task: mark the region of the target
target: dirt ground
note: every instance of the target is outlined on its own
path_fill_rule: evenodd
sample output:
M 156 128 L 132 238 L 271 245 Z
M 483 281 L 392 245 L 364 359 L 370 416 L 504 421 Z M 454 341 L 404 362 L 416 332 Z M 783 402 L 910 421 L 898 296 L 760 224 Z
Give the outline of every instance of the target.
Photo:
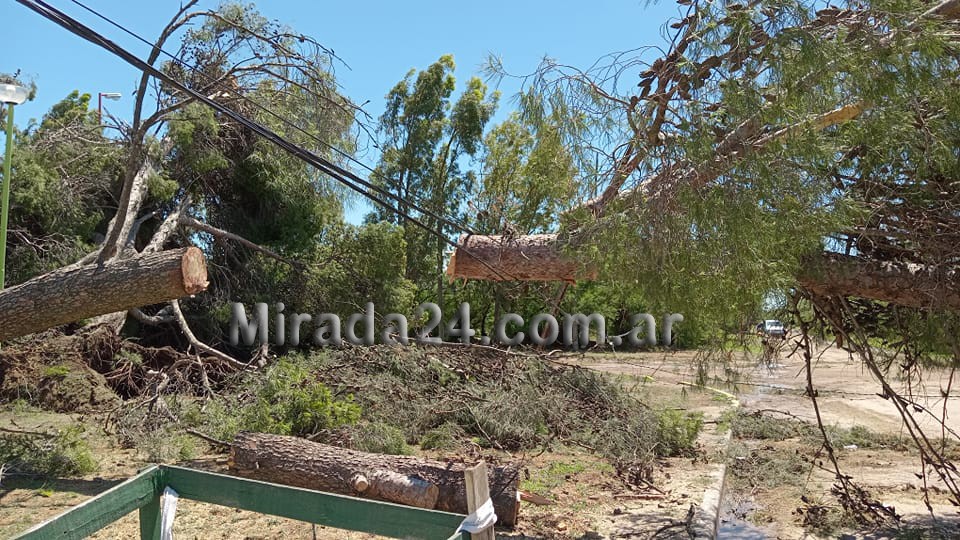
M 810 400 L 804 396 L 805 377 L 800 359 L 782 355 L 769 366 L 748 353 L 733 353 L 705 364 L 695 350 L 678 352 L 602 353 L 564 359 L 619 376 L 641 401 L 657 408 L 674 408 L 703 413 L 705 424 L 699 440 L 698 457 L 658 460 L 650 486 L 629 486 L 617 479 L 610 466 L 583 448 L 560 448 L 535 456 L 491 452 L 491 459 L 521 461 L 525 467 L 520 489 L 554 501 L 551 505 L 522 504 L 519 526 L 498 532 L 502 538 L 688 538 L 689 519 L 699 508 L 705 491 L 717 485 L 723 471 L 728 470 L 719 538 L 813 538 L 818 536 L 801 528 L 800 497 L 830 505 L 831 475 L 794 458 L 817 451 L 807 439 L 793 438 L 778 441 L 739 439 L 730 440 L 729 419 L 736 402 L 723 392 L 737 395 L 742 412 L 760 411 L 776 417 L 778 410 L 808 421 L 814 418 Z M 43 482 L 7 476 L 0 487 L 0 538 L 6 538 L 67 509 L 129 477 L 148 464 L 146 457 L 133 450 L 118 449 L 112 437 L 102 431 L 102 418 L 20 410 L 0 411 L 0 426 L 39 431 L 81 421 L 101 467 L 97 473 L 84 478 Z M 864 426 L 874 433 L 900 434 L 902 424 L 893 405 L 875 394 L 879 386 L 844 351 L 827 347 L 817 359 L 814 375 L 825 424 L 841 427 Z M 877 498 L 896 507 L 910 526 L 926 526 L 930 520 L 921 498 L 918 460 L 912 452 L 882 447 L 840 449 L 841 465 Z M 174 528 L 177 538 L 367 538 L 371 536 L 326 529 L 305 523 L 189 501 L 180 501 Z M 921 385 L 913 385 L 916 402 L 942 413 L 941 387 L 946 389 L 949 372 L 929 372 Z M 136 537 L 136 512 L 96 534 L 97 539 Z M 947 525 L 958 514 L 932 479 L 934 513 Z M 225 471 L 225 457 L 208 451 L 185 465 L 212 470 Z M 840 523 L 824 537 L 864 538 L 885 537 L 856 530 L 856 525 Z M 947 401 L 948 427 L 960 430 L 960 404 Z M 754 464 L 779 467 L 765 478 L 748 478 Z M 692 387 L 698 380 L 717 391 Z M 930 421 L 930 433 L 940 433 Z
M 724 437 L 714 429 L 717 417 L 730 405 L 728 400 L 708 392 L 681 388 L 672 381 L 627 375 L 620 378 L 643 402 L 663 407 L 705 412 L 708 424 L 698 441 L 700 451 L 697 457 L 661 459 L 655 464 L 650 485 L 632 486 L 620 480 L 610 465 L 584 448 L 557 447 L 540 455 L 508 454 L 497 451 L 483 451 L 490 461 L 509 461 L 523 463 L 522 490 L 549 499 L 553 505 L 522 504 L 519 526 L 497 533 L 505 538 L 617 538 L 649 536 L 658 531 L 659 537 L 686 537 L 685 527 L 690 510 L 699 506 L 704 490 L 715 483 L 724 460 Z M 71 415 L 19 408 L 0 412 L 0 427 L 29 431 L 47 431 L 80 422 L 85 425 L 84 433 L 100 465 L 96 474 L 77 479 L 40 482 L 25 478 L 7 477 L 0 486 L 0 538 L 6 538 L 54 516 L 133 475 L 150 463 L 144 454 L 118 448 L 114 438 L 103 431 L 103 417 L 96 415 Z M 179 501 L 174 530 L 177 538 L 372 538 L 368 535 L 326 529 L 305 523 L 189 501 Z M 138 530 L 137 516 L 134 512 L 99 532 L 94 539 L 135 538 Z M 198 459 L 179 463 L 188 466 L 222 472 L 226 471 L 225 458 L 206 449 Z M 431 458 L 449 457 L 435 452 L 418 452 Z

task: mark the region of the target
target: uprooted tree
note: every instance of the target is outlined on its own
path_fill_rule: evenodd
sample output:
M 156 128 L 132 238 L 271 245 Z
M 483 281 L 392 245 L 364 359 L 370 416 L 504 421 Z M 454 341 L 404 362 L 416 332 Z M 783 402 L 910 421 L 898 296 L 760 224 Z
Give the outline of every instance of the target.
M 119 293 L 110 280 L 128 278 L 123 268 L 146 270 L 163 250 L 200 243 L 210 260 L 212 291 L 224 296 L 244 284 L 246 291 L 262 291 L 276 281 L 277 268 L 250 263 L 254 250 L 287 269 L 298 256 L 314 257 L 316 235 L 341 220 L 340 193 L 325 178 L 227 118 L 222 118 L 192 98 L 143 74 L 138 83 L 131 124 L 107 116 L 108 126 L 88 110 L 89 95 L 72 94 L 47 114 L 40 125 L 19 133 L 13 180 L 12 284 L 33 280 L 3 292 L 4 315 L 26 320 L 23 295 L 49 289 L 53 281 L 84 276 L 85 297 L 111 298 Z M 335 56 L 312 39 L 263 18 L 249 6 L 227 4 L 216 10 L 196 9 L 194 0 L 183 5 L 157 38 L 147 61 L 191 89 L 266 124 L 286 136 L 324 155 L 333 143 L 346 146 L 357 108 L 337 92 L 332 69 Z M 149 287 L 151 292 L 113 302 L 85 303 L 84 310 L 60 310 L 57 315 L 30 308 L 30 325 L 5 327 L 4 339 L 88 317 L 87 324 L 106 324 L 118 332 L 131 314 L 139 325 L 178 329 L 193 349 L 238 367 L 242 364 L 197 338 L 176 299 L 185 295 L 149 281 L 129 281 L 126 288 Z M 216 298 L 194 300 L 195 309 L 209 310 Z M 117 129 L 123 134 L 118 140 L 104 137 L 104 129 Z M 190 285 L 187 295 L 201 290 Z M 66 264 L 52 273 L 33 277 Z M 116 207 L 114 215 L 102 209 Z
M 960 2 L 850 2 L 839 8 L 815 2 L 681 2 L 686 12 L 674 24 L 669 49 L 659 59 L 630 53 L 614 56 L 614 62 L 586 71 L 548 63 L 527 82 L 523 113 L 534 121 L 553 118 L 556 110 L 577 112 L 565 126 L 566 145 L 579 161 L 581 201 L 566 210 L 554 235 L 463 236 L 448 271 L 451 278 L 511 281 L 526 279 L 572 281 L 599 267 L 601 276 L 643 286 L 656 307 L 691 313 L 736 327 L 736 318 L 779 291 L 805 333 L 817 320 L 830 328 L 841 343 L 860 356 L 895 404 L 923 457 L 923 475 L 935 474 L 960 503 L 957 474 L 939 446 L 926 437 L 913 415 L 917 409 L 888 382 L 897 366 L 908 373 L 919 369 L 930 355 L 960 356 L 956 339 L 960 309 L 960 158 L 957 34 Z M 836 470 L 843 502 L 854 505 L 849 479 Z M 882 360 L 871 345 L 880 338 L 890 352 Z M 867 505 L 866 514 L 879 518 L 889 516 L 880 507 Z M 604 171 L 593 163 L 610 163 Z

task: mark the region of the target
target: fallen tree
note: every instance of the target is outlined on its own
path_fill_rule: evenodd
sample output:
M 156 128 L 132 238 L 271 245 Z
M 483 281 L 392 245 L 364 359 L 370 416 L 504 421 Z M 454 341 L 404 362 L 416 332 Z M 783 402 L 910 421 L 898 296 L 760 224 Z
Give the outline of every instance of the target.
M 336 493 L 464 514 L 468 513 L 463 463 L 447 463 L 415 457 L 366 453 L 317 443 L 301 438 L 258 433 L 239 433 L 231 446 L 229 465 L 231 472 L 244 477 Z M 515 525 L 519 508 L 518 490 L 519 472 L 514 466 L 488 467 L 488 477 L 491 495 L 499 525 Z
M 955 270 L 943 270 L 908 262 L 882 261 L 830 252 L 810 259 L 798 277 L 798 284 L 814 294 L 829 295 L 854 296 L 918 308 L 938 308 L 960 310 L 960 274 Z M 477 279 L 495 281 L 511 280 L 570 281 L 596 278 L 581 269 L 580 264 L 562 253 L 558 235 L 554 234 L 516 236 L 508 239 L 499 236 L 463 235 L 447 271 L 451 278 Z
M 602 88 L 603 82 L 580 72 L 566 73 L 535 88 L 542 92 L 564 84 L 583 85 L 586 104 L 598 99 L 618 111 L 624 127 L 622 143 L 609 153 L 612 166 L 601 194 L 565 211 L 559 235 L 462 236 L 447 271 L 450 279 L 565 281 L 591 278 L 573 273 L 582 266 L 575 255 L 605 239 L 601 232 L 636 220 L 637 245 L 655 244 L 664 232 L 657 229 L 660 217 L 685 215 L 678 193 L 707 197 L 710 190 L 727 192 L 730 199 L 763 183 L 762 175 L 774 170 L 792 141 L 821 139 L 836 147 L 825 161 L 841 156 L 831 171 L 812 168 L 807 175 L 825 181 L 810 201 L 833 201 L 838 192 L 867 206 L 871 215 L 854 227 L 856 233 L 836 233 L 846 244 L 846 255 L 826 250 L 806 260 L 810 265 L 795 276 L 797 285 L 814 293 L 854 296 L 912 307 L 960 309 L 956 272 L 956 253 L 952 232 L 960 226 L 955 209 L 955 184 L 951 173 L 904 174 L 910 179 L 888 179 L 882 169 L 855 174 L 862 152 L 878 152 L 870 138 L 849 142 L 839 135 L 844 124 L 887 113 L 877 99 L 845 95 L 825 112 L 803 108 L 786 115 L 780 110 L 832 70 L 844 72 L 848 58 L 826 59 L 790 83 L 763 89 L 763 100 L 754 108 L 745 108 L 737 120 L 713 124 L 702 122 L 701 112 L 731 109 L 716 93 L 696 89 L 722 88 L 725 80 L 753 80 L 743 71 L 748 57 L 763 65 L 767 50 L 789 31 L 829 41 L 841 30 L 871 43 L 871 49 L 909 56 L 917 45 L 904 37 L 926 23 L 941 24 L 948 39 L 960 13 L 958 0 L 946 0 L 924 11 L 902 26 L 873 24 L 870 8 L 826 9 L 811 13 L 813 20 L 796 22 L 796 26 L 769 34 L 764 24 L 778 21 L 775 9 L 750 14 L 754 30 L 747 41 L 728 38 L 718 42 L 719 51 L 698 45 L 710 31 L 700 19 L 716 17 L 708 8 L 692 6 L 686 17 L 671 26 L 677 31 L 670 49 L 641 73 L 638 95 L 619 96 Z M 765 193 L 757 199 L 772 221 L 781 213 L 775 196 Z M 940 112 L 932 101 L 913 120 L 919 127 Z M 738 18 L 742 6 L 736 5 L 718 22 L 723 25 Z M 707 148 L 685 146 L 682 139 L 706 140 Z M 689 239 L 700 235 L 701 223 L 688 223 Z M 750 246 L 731 246 L 728 253 L 751 251 Z M 777 174 L 796 175 L 794 163 Z M 785 208 L 794 203 L 793 194 L 782 198 Z M 727 227 L 722 220 L 702 227 Z M 757 161 L 772 168 L 757 172 Z
M 196 246 L 182 249 L 164 251 L 116 261 L 102 266 L 95 264 L 61 269 L 38 277 L 14 287 L 0 291 L 0 340 L 7 340 L 71 322 L 100 315 L 168 301 L 196 294 L 205 290 L 208 284 L 206 265 L 202 252 Z

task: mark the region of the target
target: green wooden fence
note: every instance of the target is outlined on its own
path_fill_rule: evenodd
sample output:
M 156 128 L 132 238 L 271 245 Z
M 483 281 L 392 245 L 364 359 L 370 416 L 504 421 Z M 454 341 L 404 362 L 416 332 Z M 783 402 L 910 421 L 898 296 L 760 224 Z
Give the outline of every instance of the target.
M 134 510 L 139 510 L 141 540 L 155 540 L 160 538 L 160 496 L 168 485 L 182 498 L 278 516 L 331 527 L 398 538 L 469 540 L 469 533 L 453 534 L 465 516 L 461 515 L 327 493 L 172 466 L 159 465 L 150 467 L 134 477 L 53 518 L 28 530 L 15 538 L 34 540 L 85 538 Z

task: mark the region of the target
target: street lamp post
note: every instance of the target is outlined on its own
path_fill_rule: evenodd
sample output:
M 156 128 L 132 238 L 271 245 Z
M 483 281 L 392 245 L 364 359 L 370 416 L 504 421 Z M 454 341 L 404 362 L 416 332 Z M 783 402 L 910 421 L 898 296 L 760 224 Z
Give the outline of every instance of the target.
M 104 98 L 111 100 L 118 100 L 122 97 L 122 93 L 112 92 L 98 92 L 98 124 L 102 124 L 102 102 Z
M 11 181 L 11 158 L 13 143 L 14 115 L 14 106 L 22 103 L 29 97 L 29 92 L 26 88 L 13 84 L 0 84 L 0 102 L 6 103 L 7 109 L 6 144 L 5 149 L 3 182 L 0 191 L 0 290 L 4 288 L 5 278 L 5 263 L 7 227 L 9 208 L 9 196 Z

